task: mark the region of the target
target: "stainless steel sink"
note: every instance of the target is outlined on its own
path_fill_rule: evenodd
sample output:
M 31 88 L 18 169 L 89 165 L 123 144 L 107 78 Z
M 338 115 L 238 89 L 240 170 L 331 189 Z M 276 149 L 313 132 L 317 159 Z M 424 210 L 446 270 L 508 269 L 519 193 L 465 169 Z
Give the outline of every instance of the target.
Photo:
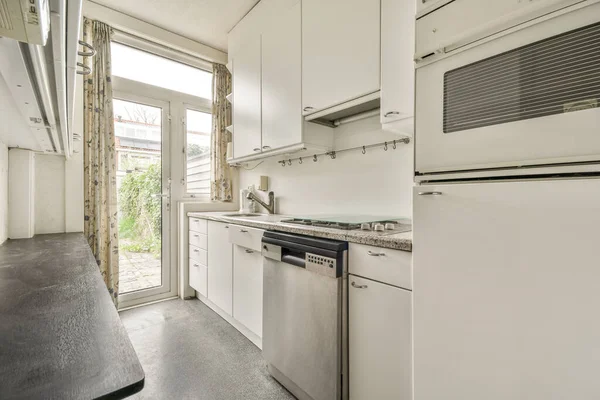
M 224 217 L 256 217 L 261 216 L 264 214 L 254 213 L 232 213 L 230 214 L 223 214 Z

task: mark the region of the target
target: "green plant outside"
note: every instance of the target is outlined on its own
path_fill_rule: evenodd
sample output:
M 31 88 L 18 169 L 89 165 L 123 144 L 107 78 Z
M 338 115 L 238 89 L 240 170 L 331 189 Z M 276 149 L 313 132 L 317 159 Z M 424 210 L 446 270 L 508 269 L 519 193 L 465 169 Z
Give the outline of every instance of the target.
M 123 179 L 119 191 L 119 205 L 120 209 L 119 230 L 120 239 L 124 239 L 122 249 L 132 252 L 149 252 L 159 259 L 161 252 L 161 198 L 151 196 L 161 192 L 161 169 L 160 164 L 151 164 L 147 170 L 128 173 Z

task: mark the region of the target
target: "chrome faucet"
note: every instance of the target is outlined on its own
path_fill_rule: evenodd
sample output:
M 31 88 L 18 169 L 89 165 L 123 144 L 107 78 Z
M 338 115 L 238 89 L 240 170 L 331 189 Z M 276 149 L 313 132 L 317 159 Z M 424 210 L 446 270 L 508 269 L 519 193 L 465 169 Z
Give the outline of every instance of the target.
M 248 192 L 247 199 L 256 201 L 259 204 L 267 210 L 269 214 L 275 214 L 275 207 L 274 192 L 272 191 L 268 193 L 269 201 L 268 205 L 264 202 L 257 196 L 252 192 Z

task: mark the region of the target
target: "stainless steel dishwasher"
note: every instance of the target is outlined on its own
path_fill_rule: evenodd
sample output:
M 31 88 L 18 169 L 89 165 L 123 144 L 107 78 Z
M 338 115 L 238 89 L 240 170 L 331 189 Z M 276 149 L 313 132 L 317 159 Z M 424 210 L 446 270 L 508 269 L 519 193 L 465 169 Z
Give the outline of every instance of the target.
M 335 400 L 348 398 L 347 297 L 347 243 L 338 241 L 267 231 L 262 240 L 264 261 L 263 276 L 263 355 L 267 363 L 270 374 L 300 400 Z

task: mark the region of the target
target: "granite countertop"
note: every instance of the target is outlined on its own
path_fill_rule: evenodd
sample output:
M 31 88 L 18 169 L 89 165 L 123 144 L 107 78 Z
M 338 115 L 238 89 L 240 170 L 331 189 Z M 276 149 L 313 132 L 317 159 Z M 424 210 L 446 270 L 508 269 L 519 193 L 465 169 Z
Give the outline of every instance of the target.
M 331 228 L 290 224 L 281 221 L 293 217 L 281 215 L 270 215 L 262 214 L 259 216 L 245 217 L 241 216 L 227 216 L 236 212 L 189 212 L 188 216 L 221 222 L 242 225 L 261 229 L 278 231 L 345 241 L 362 244 L 405 251 L 412 252 L 412 232 L 406 232 L 394 234 L 358 230 L 350 231 Z
M 102 398 L 121 399 L 139 391 L 144 387 L 144 372 L 110 297 L 87 242 L 82 233 L 39 235 L 31 239 L 9 240 L 0 247 L 0 399 L 93 399 Z

